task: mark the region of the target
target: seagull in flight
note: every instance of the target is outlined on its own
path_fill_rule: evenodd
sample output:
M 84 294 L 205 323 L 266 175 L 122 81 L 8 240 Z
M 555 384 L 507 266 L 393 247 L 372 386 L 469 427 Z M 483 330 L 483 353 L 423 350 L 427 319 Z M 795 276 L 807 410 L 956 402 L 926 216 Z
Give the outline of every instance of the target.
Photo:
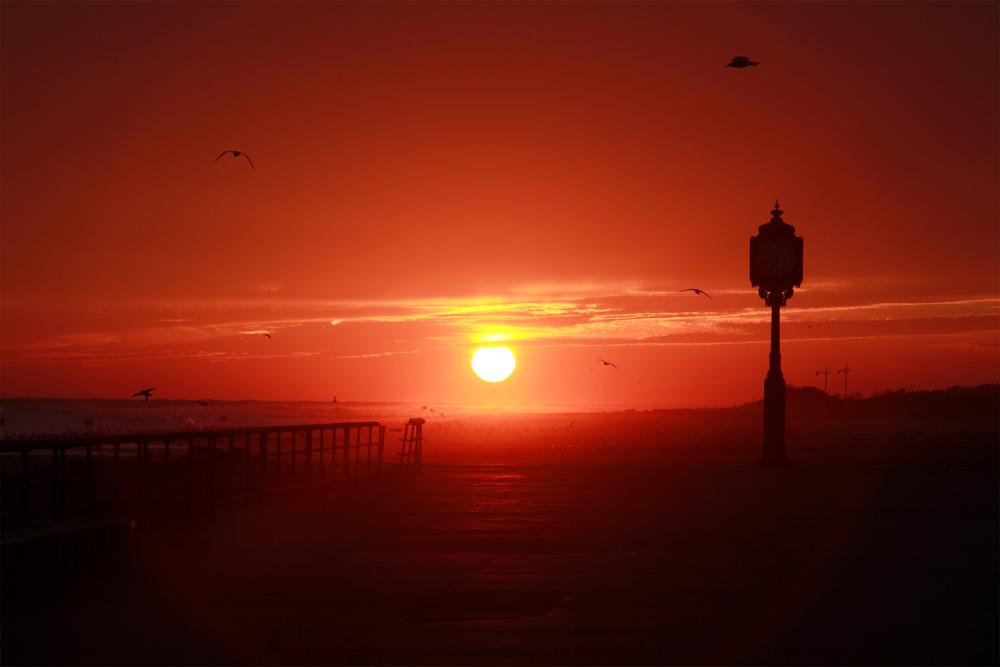
M 260 332 L 260 335 L 264 336 L 270 339 L 272 338 L 272 337 L 271 333 L 267 332 Z
M 136 397 L 143 396 L 144 400 L 148 401 L 151 395 L 155 388 L 147 388 L 136 392 L 131 397 Z
M 245 153 L 238 150 L 226 150 L 221 152 L 218 156 L 215 161 L 217 161 L 223 157 L 224 155 L 231 154 L 232 156 L 237 158 L 241 156 L 246 158 L 252 169 L 255 169 L 254 165 L 248 154 Z
M 746 56 L 734 56 L 731 60 L 725 67 L 738 68 L 745 68 L 759 65 L 759 63 L 751 60 Z
M 597 358 L 598 361 L 602 362 L 604 366 L 610 366 L 616 369 L 618 369 L 617 365 L 611 362 L 607 361 L 603 359 Z
M 697 295 L 703 295 L 709 298 L 714 300 L 714 298 L 705 291 L 698 288 L 687 288 L 678 291 L 681 292 L 685 292 L 690 291 Z

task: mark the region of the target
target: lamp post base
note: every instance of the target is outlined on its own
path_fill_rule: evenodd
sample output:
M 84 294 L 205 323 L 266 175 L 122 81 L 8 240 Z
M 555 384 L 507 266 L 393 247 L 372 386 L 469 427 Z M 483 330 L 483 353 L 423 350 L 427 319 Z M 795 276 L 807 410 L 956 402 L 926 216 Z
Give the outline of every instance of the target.
M 766 378 L 764 384 L 764 438 L 762 455 L 759 463 L 763 466 L 777 467 L 789 465 L 785 453 L 785 382 L 782 374 L 770 372 Z

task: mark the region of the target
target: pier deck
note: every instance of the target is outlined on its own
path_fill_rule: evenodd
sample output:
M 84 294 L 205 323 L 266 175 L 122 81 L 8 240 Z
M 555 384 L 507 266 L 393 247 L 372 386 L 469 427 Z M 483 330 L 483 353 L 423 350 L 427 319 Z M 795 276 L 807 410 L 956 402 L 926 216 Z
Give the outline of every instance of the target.
M 70 588 L 37 586 L 4 591 L 4 662 L 183 663 L 659 663 L 676 662 L 995 663 L 997 650 L 996 471 L 813 466 L 774 471 L 744 465 L 670 465 L 426 465 L 418 475 L 389 474 L 354 484 L 327 487 L 211 517 L 164 524 L 144 534 L 142 525 L 116 558 L 87 565 Z

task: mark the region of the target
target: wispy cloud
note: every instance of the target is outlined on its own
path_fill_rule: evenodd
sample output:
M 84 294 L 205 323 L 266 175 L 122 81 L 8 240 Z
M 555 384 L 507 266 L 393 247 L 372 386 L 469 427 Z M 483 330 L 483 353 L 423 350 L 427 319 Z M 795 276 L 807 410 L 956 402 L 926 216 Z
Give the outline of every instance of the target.
M 720 308 L 704 300 L 695 302 L 709 307 L 703 310 L 680 308 L 671 295 L 667 298 L 644 295 L 641 299 L 621 297 L 595 297 L 583 301 L 533 302 L 494 302 L 466 305 L 437 301 L 412 304 L 410 312 L 400 312 L 396 303 L 390 316 L 375 312 L 339 319 L 337 323 L 426 324 L 437 330 L 433 338 L 436 342 L 482 340 L 488 337 L 529 342 L 538 340 L 609 339 L 643 340 L 656 337 L 701 334 L 713 336 L 738 336 L 769 322 L 769 310 L 762 308 Z M 880 328 L 885 322 L 899 322 L 918 330 L 928 322 L 948 318 L 978 318 L 977 329 L 1000 326 L 1000 300 L 992 296 L 954 300 L 874 302 L 849 305 L 790 308 L 785 313 L 786 322 L 797 324 L 816 323 L 825 325 L 845 323 L 863 328 L 868 322 Z
M 210 361 L 307 357 L 321 354 L 323 349 L 342 349 L 333 359 L 366 359 L 416 353 L 423 349 L 504 340 L 526 345 L 562 346 L 587 345 L 715 345 L 759 343 L 770 316 L 766 307 L 747 305 L 747 289 L 714 289 L 715 300 L 638 283 L 603 283 L 531 284 L 513 288 L 510 294 L 489 296 L 327 300 L 290 300 L 267 298 L 192 304 L 184 317 L 150 317 L 145 325 L 114 330 L 65 333 L 2 348 L 6 360 L 119 360 L 162 358 L 172 354 Z M 1000 331 L 1000 299 L 993 295 L 968 295 L 953 299 L 861 300 L 849 304 L 797 299 L 783 314 L 787 338 L 802 340 L 860 339 L 869 336 L 951 336 L 963 331 Z M 266 349 L 233 349 L 237 340 L 272 332 L 276 346 Z M 216 313 L 246 313 L 254 317 L 215 319 Z M 832 280 L 829 287 L 842 299 L 842 284 Z
M 419 350 L 404 350 L 402 351 L 391 351 L 355 354 L 339 355 L 334 356 L 337 359 L 360 359 L 377 358 L 401 355 L 418 354 Z

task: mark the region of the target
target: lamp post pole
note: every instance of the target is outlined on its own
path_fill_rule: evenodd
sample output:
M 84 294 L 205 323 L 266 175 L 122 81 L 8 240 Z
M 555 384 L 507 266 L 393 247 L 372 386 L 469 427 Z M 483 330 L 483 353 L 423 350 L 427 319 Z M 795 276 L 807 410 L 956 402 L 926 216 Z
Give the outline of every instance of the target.
M 771 342 L 768 371 L 764 384 L 764 429 L 763 448 L 761 465 L 779 466 L 788 464 L 785 453 L 785 418 L 786 386 L 781 367 L 780 336 L 780 309 L 785 301 L 785 295 L 780 292 L 767 293 L 767 301 L 771 307 Z

